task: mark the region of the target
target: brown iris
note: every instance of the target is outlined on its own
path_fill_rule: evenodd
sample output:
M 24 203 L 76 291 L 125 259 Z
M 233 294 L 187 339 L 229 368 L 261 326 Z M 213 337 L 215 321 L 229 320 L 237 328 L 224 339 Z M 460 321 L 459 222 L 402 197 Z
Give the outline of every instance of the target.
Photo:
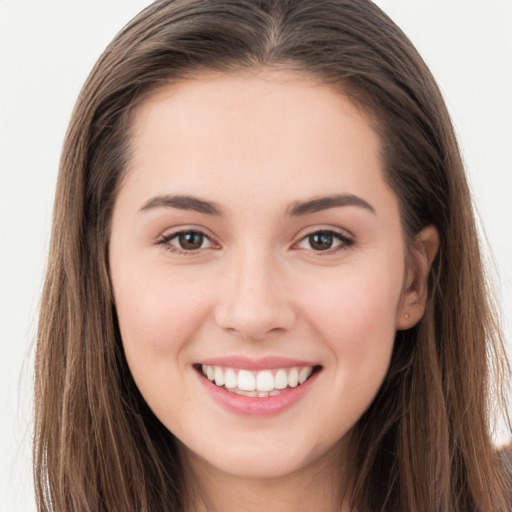
M 319 251 L 327 250 L 331 248 L 333 244 L 333 235 L 329 233 L 323 233 L 319 232 L 321 233 L 316 233 L 309 235 L 308 240 L 310 245 L 312 249 Z
M 200 249 L 202 245 L 204 240 L 204 236 L 202 233 L 194 231 L 187 232 L 183 232 L 179 234 L 178 239 L 179 244 L 182 249 L 189 250 L 195 250 Z

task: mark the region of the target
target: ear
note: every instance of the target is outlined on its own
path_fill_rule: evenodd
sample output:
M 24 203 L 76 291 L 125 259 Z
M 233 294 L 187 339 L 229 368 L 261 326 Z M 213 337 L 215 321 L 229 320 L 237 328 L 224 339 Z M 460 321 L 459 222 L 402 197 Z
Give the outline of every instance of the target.
M 414 326 L 422 317 L 425 310 L 428 292 L 428 277 L 430 269 L 439 248 L 439 235 L 437 229 L 431 225 L 426 227 L 420 232 L 416 236 L 410 247 L 404 283 L 404 287 L 397 312 L 397 319 L 396 326 L 398 330 L 408 329 Z

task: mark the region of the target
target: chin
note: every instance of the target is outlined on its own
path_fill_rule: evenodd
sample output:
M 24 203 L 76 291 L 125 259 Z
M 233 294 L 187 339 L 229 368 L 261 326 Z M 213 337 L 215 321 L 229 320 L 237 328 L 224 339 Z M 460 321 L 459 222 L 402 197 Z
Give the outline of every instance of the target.
M 338 457 L 343 440 L 334 441 L 334 443 L 327 443 L 325 439 L 310 439 L 305 431 L 297 435 L 287 430 L 280 435 L 258 434 L 252 435 L 250 439 L 237 440 L 232 437 L 213 443 L 211 438 L 196 451 L 191 452 L 189 448 L 182 446 L 185 457 L 191 457 L 190 461 L 200 459 L 202 463 L 206 462 L 211 468 L 226 474 L 245 479 L 280 479 L 313 465 L 320 467 L 328 460 Z
M 276 479 L 284 477 L 293 473 L 308 465 L 308 461 L 296 454 L 276 450 L 272 452 L 259 450 L 257 454 L 254 450 L 246 450 L 237 446 L 236 453 L 228 454 L 220 460 L 212 460 L 206 461 L 211 465 L 221 472 L 240 478 L 249 479 Z

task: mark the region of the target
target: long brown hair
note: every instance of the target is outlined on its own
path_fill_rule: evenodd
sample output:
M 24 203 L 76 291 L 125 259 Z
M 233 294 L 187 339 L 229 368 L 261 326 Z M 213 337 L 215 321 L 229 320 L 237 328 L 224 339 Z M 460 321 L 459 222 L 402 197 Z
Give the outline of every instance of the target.
M 416 327 L 397 333 L 391 364 L 382 388 L 355 428 L 351 455 L 353 484 L 352 507 L 358 511 L 511 511 L 511 493 L 504 466 L 491 443 L 491 404 L 503 409 L 502 392 L 509 375 L 499 325 L 487 288 L 469 191 L 452 125 L 437 85 L 420 56 L 401 30 L 369 0 L 159 0 L 147 8 L 116 36 L 94 67 L 78 99 L 64 144 L 57 189 L 48 267 L 41 308 L 36 363 L 36 407 L 34 453 L 35 479 L 39 511 L 179 511 L 184 509 L 184 480 L 174 437 L 151 412 L 135 386 L 124 357 L 110 285 L 107 253 L 112 209 L 130 154 L 129 130 L 132 113 L 156 88 L 200 71 L 234 71 L 264 66 L 290 69 L 312 74 L 348 95 L 375 124 L 382 140 L 382 158 L 386 178 L 400 200 L 404 233 L 410 243 L 423 227 L 433 224 L 440 234 L 440 250 L 429 275 L 429 299 L 424 317 Z

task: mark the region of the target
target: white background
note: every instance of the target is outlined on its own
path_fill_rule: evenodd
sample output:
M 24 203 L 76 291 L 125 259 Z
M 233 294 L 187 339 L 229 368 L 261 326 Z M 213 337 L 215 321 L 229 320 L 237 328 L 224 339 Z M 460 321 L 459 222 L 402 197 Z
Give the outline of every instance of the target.
M 61 144 L 76 96 L 92 65 L 116 32 L 149 2 L 140 0 L 48 1 L 0 0 L 0 294 L 0 384 L 0 512 L 35 512 L 32 494 L 30 451 L 32 365 L 38 303 L 49 237 L 52 203 Z M 402 27 L 419 49 L 439 82 L 453 117 L 465 158 L 477 208 L 491 246 L 503 298 L 502 302 L 508 342 L 511 346 L 512 301 L 512 0 L 378 0 L 378 4 Z

